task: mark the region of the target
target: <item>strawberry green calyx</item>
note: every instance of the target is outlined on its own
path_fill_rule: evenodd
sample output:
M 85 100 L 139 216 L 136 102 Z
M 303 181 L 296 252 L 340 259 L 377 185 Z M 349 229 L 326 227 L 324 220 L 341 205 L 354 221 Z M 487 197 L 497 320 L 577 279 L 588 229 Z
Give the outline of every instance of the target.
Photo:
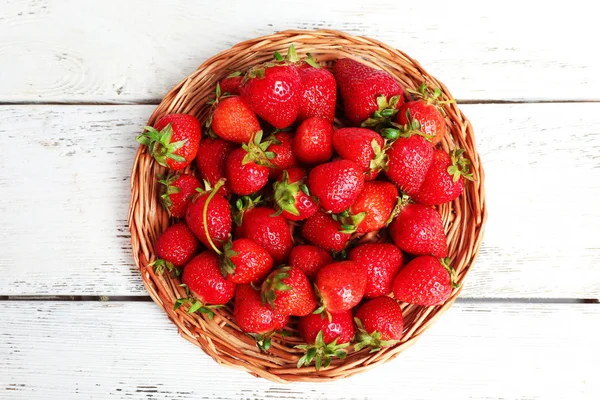
M 303 366 L 309 366 L 314 359 L 315 364 L 315 368 L 318 372 L 322 367 L 326 368 L 330 365 L 333 357 L 336 357 L 343 360 L 347 355 L 348 351 L 345 349 L 350 345 L 347 343 L 337 344 L 337 338 L 329 344 L 325 344 L 324 341 L 323 331 L 319 331 L 316 337 L 314 345 L 307 344 L 294 346 L 297 348 L 305 351 L 305 354 L 298 360 L 297 367 L 299 368 Z
M 139 143 L 148 147 L 150 155 L 154 157 L 159 164 L 164 167 L 168 167 L 167 158 L 171 159 L 177 162 L 185 162 L 185 158 L 174 153 L 187 143 L 188 139 L 183 140 L 171 143 L 171 138 L 173 133 L 171 124 L 167 124 L 160 132 L 153 127 L 149 126 L 145 126 L 145 132 L 137 137 L 136 139 Z
M 168 270 L 172 277 L 177 277 L 181 275 L 181 269 L 177 268 L 171 263 L 163 259 L 158 259 L 147 265 L 154 268 L 155 273 L 163 275 L 165 267 Z
M 313 54 L 307 53 L 307 57 L 304 61 L 308 64 L 314 68 L 321 68 L 320 64 L 318 64 L 316 60 L 315 61 L 312 55 Z
M 400 213 L 403 208 L 408 204 L 410 199 L 408 195 L 401 193 L 398 197 L 397 202 L 388 219 L 386 222 L 386 226 L 388 226 Z
M 439 100 L 442 93 L 441 89 L 435 86 L 432 91 L 423 81 L 417 90 L 411 89 L 409 88 L 405 90 L 414 97 L 425 101 L 429 104 L 435 105 L 441 111 L 443 111 L 441 105 L 446 104 L 455 103 L 455 100 L 451 99 L 447 100 Z
M 428 141 L 431 141 L 434 135 L 427 135 L 421 131 L 421 125 L 419 121 L 411 117 L 410 109 L 406 109 L 406 115 L 408 123 L 404 125 L 398 124 L 393 122 L 389 122 L 392 127 L 386 127 L 381 130 L 381 135 L 386 139 L 392 142 L 399 138 L 408 138 L 414 135 L 418 135 L 424 138 Z
M 375 331 L 370 334 L 365 330 L 361 320 L 355 317 L 354 320 L 357 327 L 358 328 L 355 337 L 356 344 L 354 346 L 354 351 L 359 351 L 366 347 L 371 347 L 370 353 L 378 352 L 384 347 L 392 346 L 399 342 L 398 340 L 381 340 L 381 332 Z
M 282 266 L 275 271 L 275 273 L 270 274 L 267 278 L 263 283 L 261 287 L 261 299 L 263 304 L 269 304 L 275 310 L 275 306 L 274 302 L 277 296 L 275 291 L 288 291 L 292 289 L 292 287 L 284 283 L 283 284 L 283 280 L 289 278 L 290 274 L 291 267 L 287 266 Z
M 177 174 L 170 174 L 165 177 L 163 176 L 159 176 L 159 183 L 165 186 L 164 193 L 160 196 L 161 200 L 160 200 L 163 207 L 168 213 L 171 217 L 171 212 L 172 202 L 170 198 L 170 194 L 175 194 L 180 192 L 180 188 L 172 185 L 180 176 Z
M 236 225 L 241 226 L 245 212 L 254 207 L 263 203 L 264 201 L 261 195 L 254 193 L 256 194 L 242 196 L 237 199 L 235 203 L 235 208 L 232 212 L 232 216 L 233 220 Z
M 456 282 L 456 272 L 452 266 L 450 264 L 451 259 L 447 257 L 439 260 L 442 265 L 448 272 L 450 276 L 452 289 L 453 288 L 458 288 L 462 285 Z
M 185 304 L 189 304 L 190 305 L 187 311 L 188 315 L 197 312 L 207 314 L 208 318 L 212 320 L 214 316 L 214 310 L 223 307 L 222 305 L 204 305 L 201 301 L 196 299 L 192 297 L 187 297 L 183 298 L 179 298 L 174 304 L 173 311 L 178 309 Z
M 327 317 L 329 322 L 333 321 L 332 320 L 332 316 L 330 312 L 326 309 L 326 305 L 324 300 L 320 293 L 320 292 L 316 284 L 313 285 L 315 295 L 318 301 L 319 307 L 312 312 L 312 314 L 318 314 L 320 315 L 322 319 L 326 317 Z
M 220 179 L 217 183 L 208 196 L 208 197 L 204 204 L 202 218 L 203 216 L 203 220 L 204 232 L 211 247 L 218 255 L 221 255 L 222 253 L 215 245 L 210 235 L 208 228 L 208 224 L 207 220 L 208 214 L 208 208 L 209 204 L 212 199 L 216 194 L 220 188 L 224 185 L 226 179 Z
M 301 190 L 303 192 L 309 196 L 308 188 L 300 181 L 289 183 L 289 176 L 287 170 L 283 170 L 282 181 L 276 181 L 273 185 L 275 201 L 279 209 L 275 215 L 279 215 L 284 211 L 296 216 L 301 215 L 296 206 L 296 197 Z
M 259 165 L 271 168 L 276 167 L 270 160 L 276 157 L 275 153 L 268 150 L 269 146 L 274 142 L 270 139 L 262 140 L 263 136 L 263 131 L 259 131 L 254 134 L 252 138 L 248 143 L 244 143 L 242 147 L 247 153 L 242 162 L 243 165 L 253 162 Z
M 388 155 L 386 154 L 387 147 L 384 145 L 383 149 L 379 144 L 375 138 L 374 138 L 371 143 L 372 148 L 374 152 L 374 157 L 370 163 L 370 173 L 373 174 L 377 173 L 383 170 L 387 170 Z
M 471 161 L 463 157 L 465 150 L 463 149 L 455 149 L 450 152 L 450 156 L 452 163 L 452 165 L 448 167 L 448 172 L 453 178 L 453 182 L 457 182 L 461 176 L 466 179 L 471 181 L 475 180 L 472 173 L 469 172 Z
M 236 270 L 236 266 L 231 260 L 231 258 L 236 256 L 240 253 L 232 250 L 232 241 L 230 236 L 228 241 L 224 244 L 222 253 L 219 258 L 219 265 L 221 273 L 224 279 L 229 275 L 234 275 Z
M 378 108 L 371 117 L 364 121 L 360 126 L 364 128 L 372 128 L 379 132 L 390 124 L 393 118 L 397 114 L 398 110 L 397 107 L 400 100 L 400 95 L 393 96 L 388 100 L 385 95 L 381 95 L 376 98 Z
M 271 346 L 271 337 L 275 332 L 276 331 L 271 331 L 266 333 L 260 334 L 249 334 L 256 342 L 258 348 L 263 351 L 268 351 Z
M 339 232 L 349 234 L 355 233 L 358 226 L 364 219 L 367 213 L 363 212 L 356 214 L 350 214 L 350 210 L 345 210 L 338 214 L 332 214 L 332 218 L 337 221 L 341 222 L 341 228 Z

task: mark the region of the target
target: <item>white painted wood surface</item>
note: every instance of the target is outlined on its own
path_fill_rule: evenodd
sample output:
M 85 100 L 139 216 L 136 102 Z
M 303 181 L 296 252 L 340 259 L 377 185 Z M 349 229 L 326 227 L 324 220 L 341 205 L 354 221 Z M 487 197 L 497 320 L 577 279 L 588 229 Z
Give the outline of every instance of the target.
M 2 317 L 0 349 L 0 398 L 10 400 L 16 399 L 41 400 L 76 398 L 105 399 L 121 398 L 180 399 L 391 399 L 540 399 L 593 400 L 600 392 L 600 349 L 597 344 L 597 333 L 600 328 L 600 308 L 596 305 L 543 305 L 458 303 L 415 344 L 398 358 L 372 371 L 337 382 L 325 384 L 274 384 L 245 373 L 220 366 L 198 349 L 178 336 L 175 328 L 153 303 L 45 302 L 0 302 L 0 313 Z
M 572 0 L 567 4 L 548 2 L 543 3 L 508 0 L 499 2 L 447 1 L 406 2 L 385 0 L 373 3 L 362 0 L 290 0 L 251 2 L 240 0 L 233 1 L 191 0 L 182 1 L 112 0 L 88 2 L 83 7 L 78 0 L 3 0 L 0 4 L 0 70 L 5 78 L 0 80 L 0 102 L 129 102 L 158 100 L 177 82 L 191 73 L 207 58 L 241 41 L 287 29 L 333 28 L 376 38 L 405 51 L 451 88 L 456 99 L 495 99 L 600 99 L 600 60 L 591 42 L 596 35 L 596 13 L 590 0 Z

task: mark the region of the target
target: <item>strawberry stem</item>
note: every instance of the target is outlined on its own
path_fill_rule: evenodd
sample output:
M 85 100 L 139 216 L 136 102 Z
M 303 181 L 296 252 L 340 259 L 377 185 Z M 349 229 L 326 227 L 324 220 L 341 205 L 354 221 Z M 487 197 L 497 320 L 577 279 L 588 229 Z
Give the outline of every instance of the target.
M 209 203 L 216 194 L 220 188 L 224 185 L 225 179 L 220 179 L 217 183 L 213 189 L 210 193 L 204 205 L 203 210 L 203 220 L 204 230 L 208 241 L 212 248 L 218 255 L 222 255 L 222 253 L 215 245 L 209 233 L 207 220 L 208 208 Z

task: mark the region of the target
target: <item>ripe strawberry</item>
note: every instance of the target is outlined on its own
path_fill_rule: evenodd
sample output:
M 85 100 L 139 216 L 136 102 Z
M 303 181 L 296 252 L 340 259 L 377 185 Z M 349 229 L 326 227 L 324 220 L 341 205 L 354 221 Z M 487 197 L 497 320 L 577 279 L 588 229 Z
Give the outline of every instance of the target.
M 308 187 L 312 195 L 317 197 L 322 208 L 333 213 L 339 213 L 345 210 L 354 203 L 364 186 L 364 177 L 361 169 L 356 163 L 346 160 L 336 160 L 328 163 L 319 165 L 312 169 L 309 175 L 308 182 Z
M 355 330 L 351 311 L 340 312 L 342 313 L 329 314 L 330 318 L 317 314 L 310 314 L 300 318 L 298 329 L 300 336 L 304 339 L 307 344 L 295 346 L 307 352 L 298 361 L 297 367 L 308 366 L 314 360 L 316 369 L 319 370 L 322 365 L 326 367 L 330 365 L 332 357 L 336 357 L 342 359 L 346 358 L 347 352 L 345 349 L 353 338 Z
M 310 245 L 298 245 L 293 247 L 290 253 L 288 262 L 290 266 L 298 268 L 304 272 L 308 279 L 313 280 L 316 278 L 317 271 L 324 266 L 334 262 L 332 256 L 326 251 L 320 248 Z
M 392 292 L 392 287 L 394 279 L 403 264 L 403 256 L 401 251 L 397 247 L 390 243 L 366 243 L 356 247 L 349 252 L 348 259 L 355 262 L 367 270 L 367 282 L 364 295 L 365 298 L 373 298 L 386 295 Z
M 218 256 L 212 252 L 207 250 L 194 257 L 184 268 L 182 276 L 182 281 L 194 296 L 204 304 L 224 305 L 234 297 L 236 285 L 232 282 L 224 279 L 221 274 L 219 269 Z
M 440 260 L 432 256 L 420 256 L 409 262 L 399 273 L 394 280 L 393 291 L 395 298 L 400 301 L 416 305 L 429 306 L 438 305 L 444 303 L 450 296 L 453 288 L 459 287 L 454 281 L 455 276 L 455 272 L 449 265 L 449 259 Z
M 268 181 L 269 171 L 267 167 L 258 164 L 253 161 L 248 161 L 248 152 L 241 147 L 231 153 L 226 162 L 226 177 L 232 192 L 239 195 L 247 195 L 252 194 L 259 190 L 266 185 Z
M 363 189 L 354 203 L 350 208 L 349 212 L 345 212 L 340 215 L 340 219 L 344 223 L 343 228 L 348 230 L 348 232 L 366 233 L 378 230 L 386 226 L 394 208 L 398 200 L 398 191 L 394 185 L 388 182 L 380 181 L 366 182 Z
M 306 220 L 302 228 L 302 236 L 311 243 L 326 250 L 338 252 L 343 251 L 352 234 L 342 232 L 342 226 L 340 222 L 333 219 L 329 214 L 319 211 L 311 217 Z
M 377 175 L 386 165 L 387 157 L 384 151 L 384 139 L 377 133 L 369 129 L 363 128 L 342 128 L 335 131 L 333 138 L 333 144 L 336 152 L 344 159 L 353 161 L 359 165 L 365 174 L 365 179 L 370 180 L 375 179 Z
M 360 307 L 356 313 L 355 321 L 358 327 L 357 342 L 354 347 L 356 352 L 365 347 L 372 347 L 371 352 L 377 351 L 384 347 L 390 346 L 396 344 L 402 337 L 404 324 L 401 307 L 396 301 L 388 297 L 377 297 L 367 302 Z
M 341 96 L 344 104 L 345 114 L 353 124 L 359 126 L 377 112 L 383 116 L 392 117 L 404 101 L 403 90 L 393 77 L 386 72 L 372 68 L 352 59 L 342 58 L 335 63 L 334 74 L 340 89 Z
M 292 65 L 268 63 L 253 68 L 247 73 L 240 90 L 241 96 L 249 105 L 253 111 L 277 129 L 284 129 L 293 124 L 299 113 L 302 87 L 300 76 L 296 68 Z
M 200 123 L 195 117 L 185 114 L 169 114 L 164 116 L 156 123 L 154 127 L 146 126 L 146 132 L 137 137 L 137 141 L 143 145 L 149 146 L 149 154 L 153 156 L 160 165 L 175 170 L 179 170 L 184 168 L 192 162 L 196 156 L 201 138 L 201 130 Z
M 165 267 L 171 272 L 176 270 L 174 268 L 182 267 L 189 262 L 192 257 L 196 254 L 199 248 L 199 242 L 192 232 L 185 223 L 181 222 L 170 226 L 160 235 L 155 244 L 154 248 L 157 259 L 153 264 L 156 272 L 162 274 Z
M 463 192 L 464 186 L 463 178 L 473 181 L 473 177 L 469 170 L 470 161 L 462 157 L 464 149 L 454 150 L 449 154 L 441 150 L 434 150 L 433 159 L 425 177 L 423 183 L 417 192 L 412 197 L 415 202 L 426 205 L 437 205 L 449 202 L 457 198 Z
M 399 137 L 391 146 L 387 151 L 388 161 L 388 168 L 386 172 L 387 177 L 401 189 L 407 195 L 412 196 L 417 193 L 423 182 L 433 158 L 433 149 L 430 143 L 420 135 L 414 134 L 407 138 Z
M 313 117 L 307 119 L 300 124 L 296 131 L 293 141 L 293 151 L 297 160 L 303 163 L 312 165 L 319 164 L 326 162 L 332 157 L 334 151 L 333 146 L 333 138 L 334 130 L 332 124 L 326 119 L 317 117 Z
M 276 211 L 267 207 L 255 207 L 245 212 L 242 223 L 236 231 L 238 238 L 247 238 L 252 239 L 268 252 L 272 256 L 275 266 L 285 262 L 293 246 L 293 242 L 291 234 L 285 218 L 280 215 L 275 217 Z
M 230 74 L 219 82 L 220 89 L 223 94 L 238 95 L 240 94 L 240 87 L 243 81 L 243 77 L 242 73 L 238 71 L 239 72 L 234 72 Z
M 251 285 L 246 284 L 237 286 L 236 291 L 233 316 L 236 323 L 244 332 L 251 334 L 257 340 L 257 344 L 261 349 L 266 350 L 270 347 L 270 336 L 273 332 L 283 329 L 287 323 L 288 317 L 274 310 L 267 304 L 263 304 L 261 300 L 260 292 L 254 289 Z
M 330 264 L 322 268 L 318 271 L 315 285 L 322 303 L 322 305 L 319 311 L 325 310 L 331 313 L 336 313 L 349 310 L 360 302 L 363 298 L 367 282 L 367 271 L 363 266 L 351 261 L 342 261 Z
M 213 187 L 216 183 L 225 178 L 225 168 L 226 160 L 233 150 L 237 148 L 235 144 L 222 139 L 209 137 L 203 140 L 200 144 L 196 160 L 196 164 L 199 170 L 202 179 L 209 182 Z M 228 183 L 226 181 L 218 193 L 226 197 L 230 192 Z
M 417 255 L 432 255 L 438 258 L 442 258 L 446 257 L 448 252 L 444 230 L 443 222 L 440 214 L 433 208 L 417 204 L 408 204 L 403 207 L 398 215 L 390 225 L 390 232 L 392 239 L 397 246 L 404 251 L 410 254 Z
M 192 231 L 206 247 L 217 249 L 221 249 L 224 243 L 229 237 L 231 230 L 231 216 L 229 203 L 224 197 L 217 193 L 224 182 L 220 181 L 210 192 L 205 192 L 195 197 L 188 206 L 186 213 L 186 223 Z M 206 217 L 207 225 L 203 224 Z
M 306 175 L 303 169 L 297 168 L 292 168 L 283 171 L 282 176 L 273 184 L 275 201 L 282 214 L 287 220 L 299 221 L 308 218 L 313 215 L 318 211 L 319 207 L 309 195 L 308 189 L 304 183 Z
M 165 186 L 163 193 L 161 196 L 161 204 L 167 211 L 171 217 L 178 218 L 183 218 L 185 214 L 188 205 L 191 201 L 192 197 L 197 193 L 195 189 L 202 187 L 201 183 L 195 176 L 188 174 L 171 174 L 166 177 L 159 180 L 159 183 Z
M 241 144 L 249 142 L 254 134 L 261 129 L 257 117 L 247 104 L 238 96 L 233 96 L 229 97 L 217 97 L 216 101 L 213 105 L 214 108 L 211 115 L 206 123 L 206 127 L 211 129 L 216 135 L 225 140 Z
M 268 160 L 275 166 L 269 169 L 269 177 L 275 179 L 280 176 L 282 171 L 286 169 L 295 167 L 297 164 L 296 160 L 292 151 L 292 144 L 294 136 L 292 133 L 286 132 L 278 132 L 269 139 L 271 143 L 268 147 L 268 152 L 274 153 L 274 157 Z
M 304 316 L 312 313 L 316 307 L 316 301 L 312 286 L 308 279 L 299 268 L 284 266 L 273 271 L 267 278 L 262 285 L 261 292 L 261 297 L 264 303 L 269 303 L 273 309 L 282 314 L 296 316 Z
M 332 123 L 335 117 L 336 97 L 336 81 L 332 73 L 326 69 L 320 68 L 313 60 L 311 67 L 306 63 L 304 68 L 297 68 L 301 79 L 301 94 L 300 107 L 297 120 L 302 121 L 312 117 L 321 117 Z
M 225 244 L 223 250 L 220 261 L 220 267 L 222 275 L 227 279 L 237 284 L 260 282 L 270 271 L 273 266 L 273 260 L 267 251 L 258 245 L 255 241 L 250 239 L 241 238 Z

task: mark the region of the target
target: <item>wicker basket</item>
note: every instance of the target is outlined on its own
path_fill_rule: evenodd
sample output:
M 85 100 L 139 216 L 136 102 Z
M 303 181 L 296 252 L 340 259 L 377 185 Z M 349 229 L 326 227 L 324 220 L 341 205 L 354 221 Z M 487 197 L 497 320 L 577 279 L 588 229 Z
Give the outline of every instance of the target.
M 145 146 L 140 146 L 134 161 L 131 183 L 132 192 L 129 219 L 134 257 L 146 288 L 153 299 L 177 326 L 181 335 L 187 340 L 200 347 L 217 362 L 276 382 L 295 381 L 327 381 L 350 376 L 391 360 L 412 344 L 454 302 L 461 289 L 455 289 L 447 302 L 441 306 L 427 307 L 402 304 L 405 329 L 401 343 L 371 354 L 367 348 L 358 352 L 350 351 L 345 360 L 334 360 L 330 367 L 315 371 L 314 367 L 297 368 L 296 364 L 302 353 L 293 347 L 303 341 L 299 337 L 274 335 L 269 353 L 260 352 L 253 339 L 241 332 L 232 319 L 232 310 L 230 306 L 217 310 L 213 321 L 201 313 L 187 314 L 184 309 L 173 310 L 174 301 L 186 295 L 178 281 L 166 275 L 157 275 L 148 265 L 153 259 L 153 245 L 159 235 L 169 224 L 169 217 L 159 204 L 157 175 L 165 172 L 147 152 Z M 390 73 L 405 87 L 415 89 L 423 82 L 439 87 L 447 98 L 453 98 L 444 85 L 425 71 L 418 63 L 403 53 L 375 40 L 351 35 L 331 30 L 313 31 L 286 31 L 244 42 L 207 60 L 195 72 L 180 83 L 167 94 L 149 119 L 148 125 L 152 125 L 162 116 L 169 113 L 186 113 L 194 115 L 203 121 L 209 109 L 206 104 L 207 96 L 213 92 L 217 81 L 235 70 L 244 70 L 251 66 L 271 59 L 275 50 L 284 54 L 292 42 L 301 56 L 309 52 L 324 66 L 331 67 L 333 60 L 344 57 L 352 58 Z M 457 272 L 458 282 L 463 281 L 476 256 L 481 243 L 486 215 L 484 175 L 476 149 L 472 126 L 456 104 L 445 104 L 445 109 L 451 133 L 440 144 L 446 150 L 456 146 L 466 149 L 466 157 L 471 160 L 475 182 L 467 183 L 463 194 L 456 200 L 439 208 L 448 237 L 449 256 Z M 295 324 L 292 320 L 288 329 L 295 333 Z

